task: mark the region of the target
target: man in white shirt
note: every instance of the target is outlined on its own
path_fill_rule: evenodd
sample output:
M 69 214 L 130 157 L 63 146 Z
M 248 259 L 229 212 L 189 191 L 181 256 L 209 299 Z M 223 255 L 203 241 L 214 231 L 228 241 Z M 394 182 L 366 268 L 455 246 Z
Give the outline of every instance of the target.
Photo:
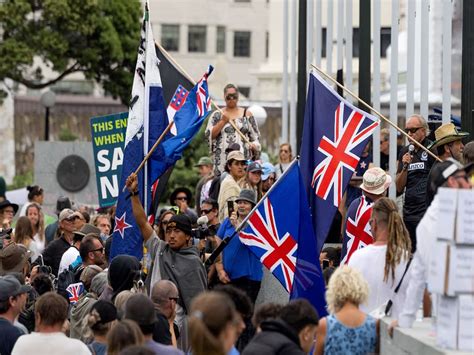
M 439 187 L 444 187 L 456 189 L 464 188 L 468 189 L 472 187 L 467 177 L 469 172 L 473 167 L 472 163 L 464 167 L 456 161 L 452 160 L 447 160 L 436 165 L 432 170 L 430 183 L 435 195 L 434 199 L 417 227 L 417 240 L 418 246 L 413 258 L 413 261 L 409 271 L 410 277 L 406 293 L 406 301 L 400 314 L 398 320 L 394 320 L 389 328 L 389 333 L 398 325 L 404 328 L 411 328 L 416 317 L 416 313 L 422 301 L 428 275 L 428 270 L 432 248 L 435 241 L 435 229 L 437 225 L 437 221 L 440 217 L 440 207 L 439 196 L 436 194 Z
M 54 292 L 47 292 L 38 298 L 35 305 L 36 331 L 28 335 L 21 336 L 17 341 L 12 351 L 12 355 L 29 354 L 46 354 L 50 355 L 63 354 L 90 355 L 91 353 L 85 344 L 78 340 L 69 338 L 63 333 L 63 327 L 68 315 L 68 303 L 63 297 Z

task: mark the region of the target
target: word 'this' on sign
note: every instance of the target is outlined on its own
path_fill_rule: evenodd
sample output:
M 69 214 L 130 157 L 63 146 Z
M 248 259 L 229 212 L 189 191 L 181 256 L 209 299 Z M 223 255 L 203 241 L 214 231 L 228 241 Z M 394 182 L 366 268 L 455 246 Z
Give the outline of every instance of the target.
M 91 118 L 90 122 L 91 126 L 93 150 L 96 170 L 96 174 L 99 202 L 100 207 L 105 207 L 114 205 L 119 194 L 119 181 L 121 174 L 123 159 L 123 150 L 125 139 L 128 116 L 128 112 L 121 113 Z

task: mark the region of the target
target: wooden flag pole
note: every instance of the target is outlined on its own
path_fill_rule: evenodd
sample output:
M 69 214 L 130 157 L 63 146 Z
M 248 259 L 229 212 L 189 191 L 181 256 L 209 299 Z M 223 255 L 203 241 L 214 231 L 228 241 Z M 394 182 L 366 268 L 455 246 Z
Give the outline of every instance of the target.
M 354 98 L 360 102 L 365 106 L 398 131 L 406 137 L 411 142 L 426 152 L 439 162 L 443 161 L 442 160 L 416 140 L 412 138 L 404 131 L 378 111 L 368 104 L 354 93 L 338 82 L 319 68 L 312 64 L 310 65 L 326 78 L 343 90 L 350 94 Z
M 194 85 L 196 84 L 195 82 L 183 68 L 174 59 L 158 42 L 155 42 L 155 43 L 165 55 L 175 66 L 179 68 L 179 69 L 186 78 Z M 241 132 L 232 120 L 229 120 L 229 122 L 235 130 L 241 137 L 246 143 L 250 145 L 251 143 L 247 137 Z M 223 111 L 217 106 L 212 99 L 210 101 L 213 106 L 222 114 L 220 115 L 224 115 Z

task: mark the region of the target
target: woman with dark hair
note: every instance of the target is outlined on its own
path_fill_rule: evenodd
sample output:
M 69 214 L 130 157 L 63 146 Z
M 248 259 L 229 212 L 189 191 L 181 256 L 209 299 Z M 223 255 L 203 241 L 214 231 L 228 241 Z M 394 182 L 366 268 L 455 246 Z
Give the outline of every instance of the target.
M 45 232 L 44 219 L 44 215 L 39 204 L 33 201 L 26 209 L 26 216 L 30 221 L 33 233 L 33 238 L 36 243 L 38 248 L 38 252 L 41 254 L 45 247 Z
M 34 202 L 40 205 L 42 205 L 44 200 L 44 191 L 40 186 L 36 185 L 32 186 L 27 186 L 26 188 L 28 191 L 28 202 L 23 205 L 20 211 L 19 216 L 25 216 L 26 214 L 26 210 L 29 205 Z
M 163 210 L 159 217 L 158 222 L 157 229 L 159 230 L 154 229 L 160 239 L 163 240 L 167 242 L 169 237 L 169 233 L 167 233 L 167 225 L 172 216 L 176 214 L 176 213 L 174 209 Z
M 142 333 L 137 323 L 131 320 L 126 319 L 116 323 L 116 325 L 108 332 L 107 337 L 107 347 L 108 355 L 115 355 L 119 354 L 122 350 L 130 346 L 138 345 L 142 345 L 144 342 L 144 338 Z
M 216 175 L 220 175 L 224 170 L 227 161 L 226 150 L 231 144 L 236 143 L 240 145 L 240 148 L 246 159 L 256 158 L 262 149 L 259 141 L 260 133 L 255 119 L 252 113 L 245 108 L 238 106 L 239 91 L 236 86 L 232 84 L 227 84 L 224 89 L 224 96 L 226 105 L 222 111 L 218 110 L 214 112 L 209 120 L 205 135 L 208 141 L 211 157 L 213 161 Z M 236 130 L 236 127 L 250 143 L 249 145 Z
M 219 292 L 212 291 L 201 294 L 194 299 L 191 305 L 191 310 L 189 318 L 189 329 L 191 341 L 192 355 L 205 355 L 209 354 L 218 355 L 224 355 L 229 353 L 233 347 L 237 337 L 237 330 L 236 326 L 237 314 L 233 303 L 227 296 Z
M 33 231 L 30 220 L 26 217 L 22 215 L 17 221 L 14 234 L 14 239 L 15 243 L 20 244 L 24 246 L 31 252 L 30 261 L 33 263 L 38 257 L 40 255 L 36 241 L 33 238 Z

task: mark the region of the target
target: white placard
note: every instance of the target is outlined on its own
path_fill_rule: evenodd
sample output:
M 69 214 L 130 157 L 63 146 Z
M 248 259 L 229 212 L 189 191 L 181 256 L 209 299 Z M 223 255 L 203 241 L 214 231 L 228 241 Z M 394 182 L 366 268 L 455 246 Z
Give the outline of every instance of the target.
M 460 293 L 465 293 L 474 294 L 474 246 L 458 246 L 451 247 L 450 253 L 450 258 L 448 291 L 447 294 L 452 295 Z
M 457 189 L 446 188 L 442 187 L 444 188 L 439 188 L 437 193 L 438 197 L 438 205 L 439 207 L 438 216 L 440 216 L 437 221 L 435 230 L 437 239 L 448 240 L 454 240 L 454 230 L 456 218 L 457 196 Z
M 431 293 L 445 294 L 445 281 L 447 269 L 447 253 L 449 248 L 448 243 L 440 241 L 436 241 L 433 246 L 430 258 L 430 263 L 428 269 L 428 288 Z
M 456 234 L 456 242 L 464 244 L 474 244 L 474 190 L 459 189 L 458 192 L 457 213 Z
M 458 329 L 458 317 L 459 313 L 458 308 L 458 297 L 451 297 L 441 296 L 439 302 L 438 314 L 437 321 L 437 337 L 436 341 L 437 345 L 444 348 L 455 349 L 457 348 Z
M 459 295 L 459 325 L 458 342 L 458 346 L 459 350 L 465 351 L 474 352 L 474 295 Z

